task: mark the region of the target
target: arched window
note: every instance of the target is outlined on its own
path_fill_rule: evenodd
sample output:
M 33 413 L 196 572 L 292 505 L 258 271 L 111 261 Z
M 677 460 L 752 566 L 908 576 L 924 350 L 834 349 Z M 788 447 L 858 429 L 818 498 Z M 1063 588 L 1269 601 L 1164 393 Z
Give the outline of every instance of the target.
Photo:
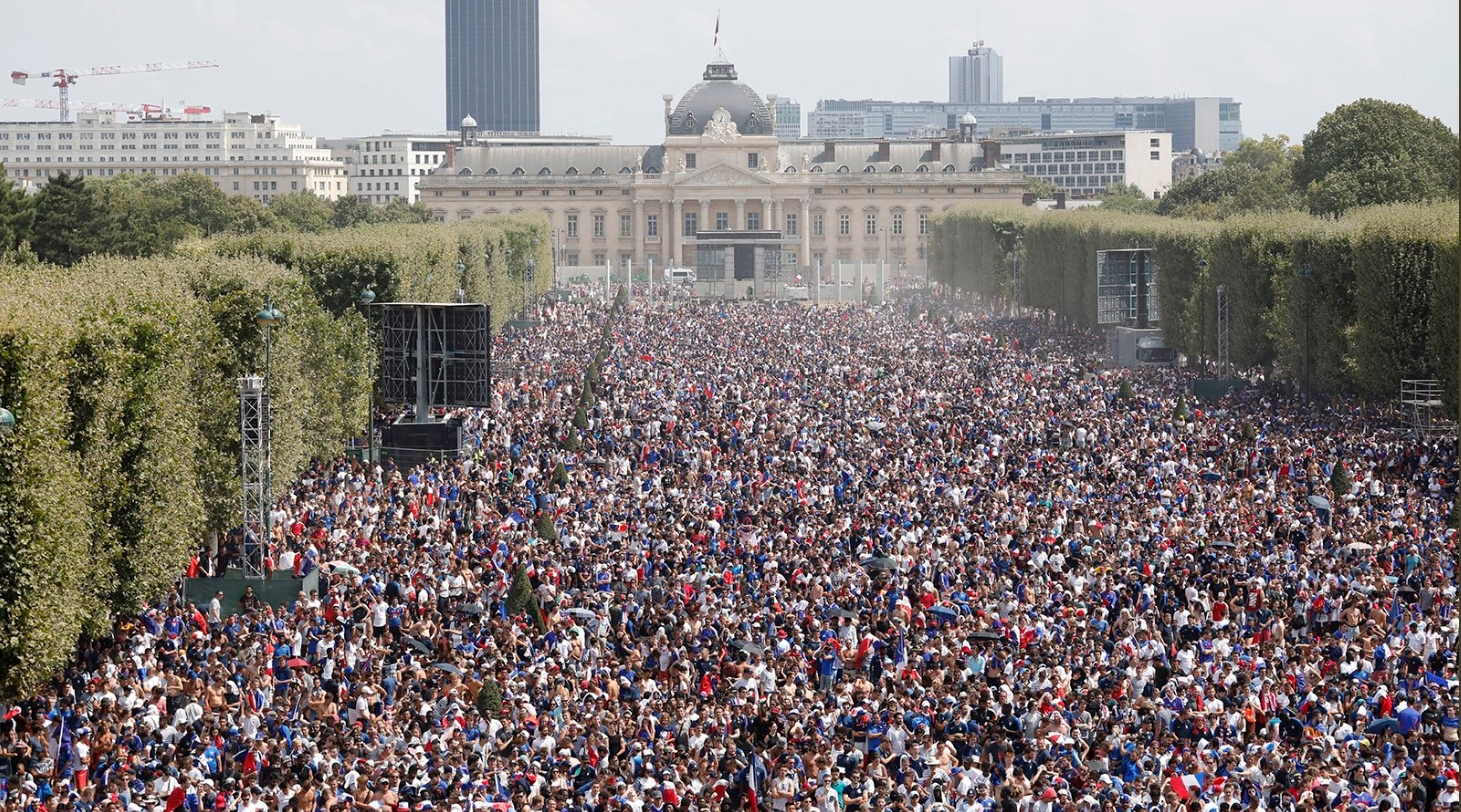
M 591 174 L 597 176 L 601 176 L 605 174 L 604 168 L 600 167 L 595 167 Z
M 813 167 L 811 171 L 814 173 L 823 173 L 824 171 L 823 167 L 819 165 Z
M 632 174 L 634 170 L 632 167 L 626 166 L 619 169 L 619 174 Z
M 955 166 L 951 165 L 945 165 L 942 171 L 945 173 L 951 173 L 956 171 Z
M 848 165 L 840 165 L 836 171 L 839 174 L 845 174 L 850 172 Z
M 873 174 L 877 172 L 876 166 L 869 165 L 864 168 L 863 172 L 866 174 Z
M 496 176 L 500 173 L 498 171 L 495 167 L 493 168 L 489 168 L 486 174 L 489 176 Z
M 895 164 L 889 169 L 889 173 L 902 173 L 903 171 L 901 165 Z
M 570 167 L 566 170 L 565 174 L 569 176 L 578 176 L 579 172 L 576 167 Z
M 538 175 L 543 176 L 551 175 L 552 173 L 551 169 L 547 167 L 544 167 L 539 170 Z
M 928 165 L 920 164 L 916 170 L 917 173 L 924 173 L 928 172 Z
M 464 167 L 456 173 L 460 176 L 473 176 L 473 170 L 469 167 Z
M 794 174 L 799 170 L 794 166 L 787 166 L 782 172 L 789 174 Z
M 515 176 L 521 176 L 525 175 L 525 171 L 522 167 L 518 167 L 513 170 L 512 175 Z

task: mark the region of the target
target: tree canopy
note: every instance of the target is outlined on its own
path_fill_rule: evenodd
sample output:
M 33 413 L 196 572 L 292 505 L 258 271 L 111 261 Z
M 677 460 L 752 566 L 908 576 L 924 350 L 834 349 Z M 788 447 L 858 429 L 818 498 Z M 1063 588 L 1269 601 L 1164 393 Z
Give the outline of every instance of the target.
M 1304 195 L 1311 213 L 1334 216 L 1357 206 L 1404 202 L 1424 202 L 1457 198 L 1457 180 L 1461 173 L 1461 139 L 1440 119 L 1426 117 L 1408 105 L 1363 98 L 1326 114 L 1305 138 L 1302 152 L 1294 164 L 1294 182 Z

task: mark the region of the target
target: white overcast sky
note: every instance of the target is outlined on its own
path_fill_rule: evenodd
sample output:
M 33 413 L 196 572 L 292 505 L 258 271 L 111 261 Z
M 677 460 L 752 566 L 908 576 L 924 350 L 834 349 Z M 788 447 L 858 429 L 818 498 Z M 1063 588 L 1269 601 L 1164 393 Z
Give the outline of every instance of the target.
M 1004 96 L 1223 95 L 1241 101 L 1245 136 L 1284 132 L 1298 141 L 1326 111 L 1357 98 L 1376 97 L 1409 104 L 1456 129 L 1458 118 L 1458 0 L 1229 0 L 1207 3 L 1140 0 L 1044 0 L 1034 3 L 961 0 L 541 0 L 542 129 L 611 136 L 621 143 L 657 143 L 662 135 L 662 95 L 687 90 L 713 56 L 712 33 L 719 9 L 722 47 L 746 81 L 761 93 L 795 97 L 808 112 L 820 98 L 947 99 L 947 59 L 980 38 L 1004 56 Z M 86 79 L 72 89 L 73 101 L 203 103 L 218 111 L 273 112 L 319 136 L 369 135 L 392 129 L 441 129 L 444 116 L 444 17 L 442 0 L 68 0 L 60 6 L 18 1 L 0 4 L 0 68 L 8 71 L 216 59 L 221 69 Z M 55 98 L 54 88 L 5 84 L 0 97 Z M 0 109 L 0 119 L 36 120 L 54 111 Z

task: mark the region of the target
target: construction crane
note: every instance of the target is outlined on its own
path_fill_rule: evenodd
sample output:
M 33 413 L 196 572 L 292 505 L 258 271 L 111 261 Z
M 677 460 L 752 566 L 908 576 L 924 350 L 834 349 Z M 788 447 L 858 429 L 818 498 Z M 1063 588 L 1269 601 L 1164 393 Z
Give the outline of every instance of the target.
M 174 112 L 172 108 L 167 108 L 161 105 L 153 104 L 100 103 L 81 102 L 69 104 L 69 109 L 82 112 L 123 112 L 151 119 L 161 118 Z M 21 108 L 57 109 L 61 106 L 59 101 L 30 99 L 0 99 L 0 107 Z M 187 106 L 181 110 L 186 115 L 193 116 L 211 113 L 211 107 L 203 106 Z
M 152 63 L 136 66 L 118 66 L 98 67 L 74 71 L 65 68 L 39 72 L 13 71 L 11 77 L 14 84 L 25 85 L 28 80 L 35 79 L 53 80 L 52 84 L 59 89 L 59 98 L 60 122 L 70 122 L 69 88 L 81 77 L 179 70 L 188 70 L 218 67 L 218 63 L 211 61 L 193 61 L 177 63 Z

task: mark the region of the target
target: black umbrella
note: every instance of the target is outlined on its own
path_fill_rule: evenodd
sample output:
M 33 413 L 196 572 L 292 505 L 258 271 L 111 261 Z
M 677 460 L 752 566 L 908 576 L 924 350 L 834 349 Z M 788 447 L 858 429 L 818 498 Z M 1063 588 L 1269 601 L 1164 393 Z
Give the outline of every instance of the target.
M 995 642 L 1005 641 L 1005 638 L 997 632 L 983 630 L 974 632 L 970 635 L 970 639 Z
M 1323 496 L 1315 495 L 1310 495 L 1307 499 L 1310 505 L 1321 511 L 1330 511 L 1332 506 L 1329 499 Z
M 405 639 L 407 644 L 422 654 L 429 654 L 432 650 L 429 645 L 422 641 L 415 638 L 407 637 Z
M 433 663 L 431 667 L 445 672 L 459 676 L 463 676 L 464 674 L 463 670 L 453 664 L 445 662 L 436 662 L 438 663 Z
M 1233 542 L 1226 540 L 1219 540 L 1211 543 L 1209 546 L 1214 548 L 1227 549 L 1232 549 L 1236 546 Z
M 875 557 L 861 561 L 860 565 L 868 569 L 876 569 L 894 571 L 901 569 L 897 562 L 890 558 L 884 557 Z
M 572 617 L 586 619 L 591 619 L 597 616 L 596 613 L 589 609 L 574 607 L 565 611 Z
M 826 612 L 827 616 L 851 619 L 855 619 L 859 616 L 857 613 L 850 610 L 840 608 L 836 608 Z
M 734 639 L 728 642 L 729 647 L 751 654 L 756 655 L 764 654 L 766 650 L 764 646 L 743 640 Z

